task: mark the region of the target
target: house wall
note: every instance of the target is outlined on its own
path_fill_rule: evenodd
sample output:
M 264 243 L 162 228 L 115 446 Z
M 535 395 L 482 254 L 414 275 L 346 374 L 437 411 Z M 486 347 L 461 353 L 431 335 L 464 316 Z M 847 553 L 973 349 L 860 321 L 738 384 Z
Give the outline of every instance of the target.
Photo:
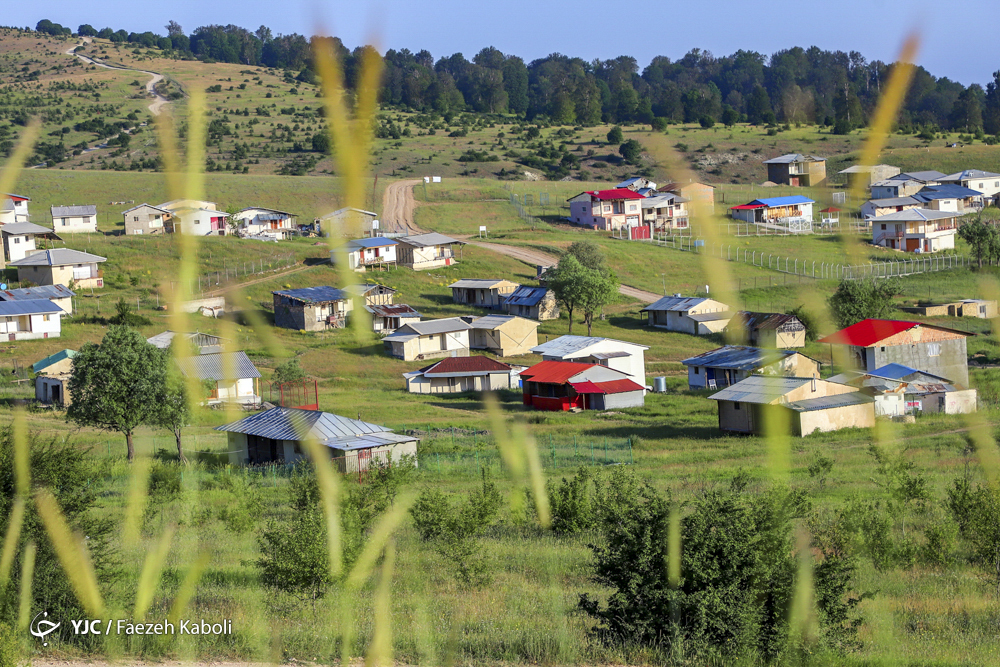
M 516 383 L 512 385 L 513 376 L 508 372 L 492 373 L 486 375 L 450 378 L 429 378 L 422 376 L 408 378 L 406 382 L 407 390 L 411 393 L 431 394 L 442 393 L 458 393 L 468 391 L 495 391 L 520 388 Z
M 0 316 L 0 337 L 9 340 L 23 340 L 49 338 L 55 338 L 60 336 L 61 326 L 61 314 L 33 314 L 31 315 L 9 316 Z
M 715 320 L 699 321 L 694 320 L 697 324 L 697 335 L 709 335 L 713 333 L 721 333 L 728 325 L 730 319 L 719 319 Z
M 799 426 L 799 435 L 805 436 L 817 431 L 826 432 L 847 428 L 868 428 L 875 425 L 875 412 L 873 403 L 858 404 L 796 413 Z
M 615 394 L 602 395 L 603 403 L 603 409 L 611 409 L 640 407 L 644 406 L 644 391 L 634 391 Z
M 743 402 L 723 401 L 718 402 L 719 416 L 719 428 L 724 431 L 728 431 L 742 433 L 754 433 L 755 421 L 753 413 L 754 409 L 753 404 Z
M 384 344 L 388 353 L 392 356 L 408 361 L 420 359 L 430 359 L 449 356 L 457 356 L 462 357 L 469 356 L 469 349 L 470 339 L 468 330 L 423 336 L 401 342 L 385 340 Z
M 68 285 L 72 282 L 75 287 L 82 288 L 103 288 L 103 279 L 99 277 L 99 272 L 96 263 L 88 264 L 76 265 L 78 270 L 89 269 L 85 274 L 91 277 L 83 278 L 75 278 L 74 265 L 60 266 L 25 266 L 17 267 L 18 273 L 18 281 L 23 282 L 32 282 L 38 285 L 52 285 L 59 284 Z
M 242 378 L 237 380 L 221 381 L 217 382 L 217 399 L 221 402 L 229 402 L 248 403 L 253 402 L 256 397 L 255 393 L 254 378 Z
M 224 215 L 217 211 L 185 211 L 177 214 L 173 221 L 174 232 L 197 236 L 224 235 L 228 234 L 228 224 Z
M 17 235 L 5 233 L 3 235 L 4 252 L 7 261 L 11 262 L 19 260 L 37 251 L 34 234 L 19 234 Z
M 954 383 L 969 387 L 967 346 L 965 337 L 924 327 L 919 327 L 910 331 L 902 332 L 880 342 L 878 346 L 866 348 L 864 368 L 870 372 L 889 363 L 897 363 L 949 379 Z M 938 353 L 932 355 L 931 344 L 939 346 Z M 911 335 L 911 331 L 917 335 Z
M 53 219 L 53 224 L 54 230 L 57 234 L 72 233 L 88 233 L 97 231 L 97 221 L 96 216 L 76 216 L 58 217 Z
M 901 392 L 891 392 L 874 396 L 874 408 L 876 416 L 887 416 L 892 417 L 905 415 L 906 411 L 906 404 L 905 395 Z
M 426 270 L 451 265 L 456 263 L 451 245 L 433 246 L 418 248 L 400 241 L 396 247 L 398 263 L 414 270 Z
M 38 375 L 35 379 L 35 390 L 36 400 L 43 403 L 53 403 L 59 405 L 66 406 L 71 403 L 71 398 L 68 391 L 68 377 L 55 377 L 43 375 Z
M 123 213 L 124 226 L 126 235 L 156 235 L 164 233 L 164 222 L 167 216 L 163 213 L 149 206 L 144 206 L 137 209 Z
M 345 316 L 348 311 L 347 302 L 341 301 L 324 304 L 309 304 L 285 299 L 279 295 L 273 295 L 273 307 L 276 327 L 310 331 L 322 331 L 328 328 L 326 320 L 331 315 L 338 315 Z
M 516 319 L 506 323 L 494 330 L 480 329 L 473 329 L 470 342 L 473 349 L 484 349 L 495 353 L 502 357 L 530 354 L 530 349 L 538 345 L 537 330 L 537 323 L 526 319 Z
M 410 323 L 419 322 L 420 317 L 405 317 L 393 318 L 373 316 L 372 319 L 373 332 L 388 334 L 393 332 L 400 327 Z
M 949 392 L 945 393 L 946 405 L 945 413 L 949 414 L 969 414 L 977 411 L 977 390 L 973 389 Z

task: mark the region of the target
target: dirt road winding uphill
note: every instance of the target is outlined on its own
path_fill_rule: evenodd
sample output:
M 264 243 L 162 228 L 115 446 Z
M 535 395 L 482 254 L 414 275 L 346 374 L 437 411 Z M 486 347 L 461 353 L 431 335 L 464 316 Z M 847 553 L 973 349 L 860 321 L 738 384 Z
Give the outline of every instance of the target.
M 157 93 L 155 89 L 156 84 L 165 79 L 162 74 L 150 71 L 115 66 L 106 64 L 93 58 L 81 54 L 75 53 L 75 49 L 79 46 L 91 42 L 91 39 L 85 37 L 81 43 L 73 46 L 65 52 L 68 55 L 74 55 L 89 64 L 108 69 L 124 71 L 134 71 L 142 74 L 146 74 L 151 77 L 145 87 L 147 92 L 155 99 L 148 107 L 149 111 L 155 116 L 160 115 L 164 106 L 170 101 Z

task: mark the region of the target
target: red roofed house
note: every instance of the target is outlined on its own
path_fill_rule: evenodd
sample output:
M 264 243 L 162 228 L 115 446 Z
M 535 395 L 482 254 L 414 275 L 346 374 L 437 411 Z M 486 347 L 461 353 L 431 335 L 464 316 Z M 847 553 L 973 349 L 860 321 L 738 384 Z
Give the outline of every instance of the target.
M 643 407 L 645 389 L 626 373 L 595 364 L 545 360 L 520 373 L 523 390 L 523 403 L 542 410 L 565 411 L 573 409 L 605 410 L 615 408 Z
M 524 367 L 513 367 L 485 356 L 476 355 L 467 357 L 449 357 L 418 370 L 402 374 L 406 381 L 406 388 L 411 393 L 457 393 L 469 391 L 492 391 L 518 388 L 518 374 Z
M 969 387 L 967 346 L 966 338 L 975 334 L 963 331 L 924 323 L 891 320 L 867 319 L 820 339 L 820 343 L 846 345 L 860 369 L 871 372 L 888 364 L 895 363 L 953 380 L 955 384 Z
M 645 197 L 627 188 L 614 188 L 614 189 L 584 192 L 570 199 L 570 220 L 577 224 L 597 229 L 615 231 L 625 227 L 638 227 L 641 223 L 641 201 Z

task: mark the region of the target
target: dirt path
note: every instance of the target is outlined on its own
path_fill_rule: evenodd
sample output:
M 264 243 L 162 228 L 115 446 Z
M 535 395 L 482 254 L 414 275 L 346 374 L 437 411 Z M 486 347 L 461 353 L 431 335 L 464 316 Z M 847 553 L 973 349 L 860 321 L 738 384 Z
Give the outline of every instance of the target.
M 422 181 L 413 179 L 394 182 L 387 186 L 383 196 L 383 203 L 381 218 L 387 232 L 401 232 L 409 234 L 418 234 L 425 232 L 414 224 L 414 211 L 416 204 L 413 195 L 413 187 Z
M 221 296 L 232 290 L 239 289 L 263 282 L 284 277 L 311 268 L 311 265 L 298 265 L 288 270 L 269 274 L 259 278 L 249 281 L 231 284 L 215 290 L 207 291 L 202 293 L 203 297 Z
M 155 85 L 165 78 L 162 74 L 150 71 L 115 66 L 106 64 L 100 61 L 85 55 L 75 53 L 75 49 L 79 46 L 91 42 L 91 38 L 83 37 L 81 43 L 73 46 L 65 52 L 68 55 L 74 55 L 89 64 L 104 68 L 125 71 L 133 71 L 148 75 L 152 78 L 146 84 L 146 92 L 155 98 L 153 102 L 147 107 L 154 116 L 160 115 L 164 106 L 170 102 L 155 91 Z

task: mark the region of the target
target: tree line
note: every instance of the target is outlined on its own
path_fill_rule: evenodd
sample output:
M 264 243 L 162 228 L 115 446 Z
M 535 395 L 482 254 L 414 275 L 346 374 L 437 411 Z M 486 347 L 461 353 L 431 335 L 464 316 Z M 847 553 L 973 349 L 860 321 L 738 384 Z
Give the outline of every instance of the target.
M 658 55 L 643 69 L 632 56 L 590 61 L 557 53 L 530 62 L 492 47 L 483 48 L 469 61 L 461 52 L 435 59 L 428 50 L 389 49 L 383 56 L 382 103 L 419 111 L 509 113 L 559 124 L 686 122 L 727 119 L 757 124 L 783 122 L 826 124 L 842 134 L 866 124 L 895 64 L 868 60 L 860 53 L 795 47 L 768 54 L 745 50 L 719 57 L 696 47 L 678 60 Z M 315 80 L 312 50 L 318 40 L 327 40 L 342 61 L 349 89 L 354 87 L 363 53 L 374 47 L 362 46 L 349 50 L 339 38 L 275 34 L 264 25 L 253 31 L 232 24 L 200 26 L 188 35 L 178 23 L 170 21 L 163 35 L 81 25 L 75 34 L 148 47 L 157 47 L 179 57 L 295 70 L 303 80 Z M 964 84 L 934 75 L 918 65 L 900 114 L 900 125 L 917 130 L 950 130 L 1000 135 L 1000 70 L 987 85 Z M 70 29 L 44 18 L 35 30 L 55 35 L 71 34 Z

